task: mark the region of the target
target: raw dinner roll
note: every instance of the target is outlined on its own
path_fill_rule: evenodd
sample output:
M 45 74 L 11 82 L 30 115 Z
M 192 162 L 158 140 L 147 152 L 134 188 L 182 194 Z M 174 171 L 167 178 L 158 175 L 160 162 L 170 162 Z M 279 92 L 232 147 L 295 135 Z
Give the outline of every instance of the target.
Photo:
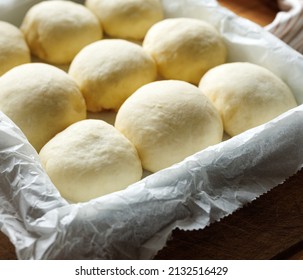
M 97 112 L 106 109 L 112 109 L 117 110 L 126 99 L 136 90 L 141 86 L 155 80 L 157 73 L 155 64 L 152 58 L 144 51 L 142 47 L 134 43 L 129 42 L 125 40 L 115 39 L 106 39 L 93 43 L 81 50 L 72 62 L 69 69 L 69 74 L 76 80 L 80 87 L 86 101 L 88 110 L 92 112 Z
M 169 80 L 167 81 L 157 81 L 144 86 L 137 90 L 132 96 L 127 99 L 118 112 L 115 123 L 115 127 L 125 135 L 136 147 L 142 162 L 143 167 L 147 170 L 154 172 L 172 165 L 201 150 L 222 140 L 223 130 L 222 122 L 217 111 L 205 95 L 196 87 L 186 82 L 180 81 Z
M 30 62 L 30 52 L 22 33 L 18 28 L 13 25 L 6 22 L 0 21 L 0 76 L 12 68 L 18 65 Z
M 174 79 L 186 81 L 197 85 L 206 71 L 213 67 L 225 62 L 226 58 L 226 47 L 220 35 L 213 26 L 203 21 L 197 19 L 183 18 L 173 18 L 171 19 L 166 19 L 155 24 L 147 33 L 143 43 L 143 47 L 155 60 L 160 74 L 167 79 Z
M 24 33 L 28 44 L 31 50 L 32 54 L 46 62 L 56 64 L 68 64 L 83 47 L 102 38 L 102 29 L 96 16 L 88 9 L 82 5 L 74 3 L 70 1 L 45 1 L 35 5 L 27 12 L 21 25 L 21 29 Z
M 19 126 L 37 151 L 57 133 L 64 129 L 71 124 L 82 119 L 86 118 L 86 108 L 84 99 L 76 82 L 63 71 L 53 66 L 41 63 L 32 63 L 17 66 L 6 73 L 0 78 L 0 109 Z
M 102 24 L 105 32 L 109 35 L 113 37 L 128 39 L 141 40 L 143 39 L 148 29 L 155 23 L 163 19 L 163 12 L 160 0 L 127 0 L 129 1 L 121 0 L 87 0 L 85 4 L 90 10 L 96 14 Z
M 203 93 L 208 96 L 220 113 L 223 121 L 225 131 L 231 136 L 236 135 L 246 130 L 257 126 L 271 120 L 282 113 L 296 106 L 296 101 L 289 87 L 278 77 L 268 70 L 260 66 L 249 63 L 241 62 L 235 62 L 219 66 L 211 70 L 202 78 L 199 86 Z
M 78 122 L 70 126 L 50 140 L 40 151 L 40 156 L 42 164 L 48 175 L 63 197 L 73 202 L 83 202 L 106 194 L 124 189 L 129 185 L 141 179 L 142 173 L 142 166 L 136 150 L 129 140 L 111 125 L 103 121 L 90 119 Z

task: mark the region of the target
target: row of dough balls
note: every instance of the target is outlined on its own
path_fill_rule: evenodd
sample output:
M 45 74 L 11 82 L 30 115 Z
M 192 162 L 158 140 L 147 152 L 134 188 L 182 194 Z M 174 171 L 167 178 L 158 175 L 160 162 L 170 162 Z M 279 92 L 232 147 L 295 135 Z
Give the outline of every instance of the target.
M 32 54 L 45 62 L 57 65 L 72 62 L 69 68 L 69 74 L 75 78 L 85 99 L 89 111 L 96 112 L 105 109 L 112 109 L 117 110 L 126 99 L 137 89 L 144 84 L 155 80 L 158 75 L 163 78 L 181 80 L 197 84 L 206 71 L 215 66 L 224 63 L 226 59 L 226 48 L 220 35 L 214 27 L 207 23 L 199 20 L 183 18 L 163 20 L 163 12 L 159 0 L 138 0 L 126 2 L 118 0 L 110 1 L 89 1 L 85 3 L 91 10 L 82 5 L 67 1 L 45 1 L 33 6 L 27 13 L 20 27 Z M 102 39 L 102 26 L 108 21 L 112 26 L 119 26 L 124 33 L 142 27 L 142 47 L 138 46 L 125 40 Z M 27 60 L 20 60 L 19 65 L 28 61 L 29 54 L 27 48 L 26 52 Z M 117 33 L 114 34 L 120 38 L 132 37 Z M 97 13 L 98 18 L 94 15 L 92 11 Z M 162 14 L 157 18 L 155 14 Z M 130 21 L 127 25 L 126 17 Z
M 201 79 L 198 87 L 183 81 L 170 80 L 153 82 L 140 88 L 123 103 L 116 116 L 115 127 L 125 135 L 136 147 L 145 169 L 155 172 L 181 161 L 190 155 L 222 141 L 224 131 L 231 136 L 235 136 L 249 129 L 265 123 L 297 105 L 295 98 L 289 87 L 279 78 L 267 69 L 254 64 L 242 62 L 234 62 L 220 65 L 209 70 Z
M 85 142 L 91 138 L 97 141 L 97 135 L 79 133 L 83 131 L 99 131 L 102 135 L 105 131 L 110 134 L 117 133 L 112 129 L 106 129 L 105 123 L 86 122 L 86 109 L 95 112 L 105 109 L 111 109 L 118 110 L 121 105 L 136 89 L 155 80 L 157 76 L 157 67 L 154 56 L 139 45 L 120 39 L 97 40 L 101 30 L 94 27 L 94 16 L 83 6 L 65 1 L 53 1 L 39 4 L 30 9 L 26 15 L 21 27 L 32 53 L 41 59 L 50 63 L 68 63 L 72 59 L 68 75 L 59 69 L 43 63 L 25 64 L 14 68 L 5 74 L 0 80 L 1 95 L 0 100 L 0 108 L 20 126 L 33 146 L 39 151 L 43 165 L 62 195 L 72 201 L 84 201 L 117 189 L 114 185 L 124 187 L 141 178 L 142 172 L 142 165 L 138 163 L 138 156 L 135 148 L 129 148 L 127 152 L 123 152 L 123 145 L 126 139 L 120 136 L 121 145 L 110 145 L 111 137 L 102 142 L 87 141 L 93 145 L 101 146 L 110 141 L 103 150 L 103 156 L 99 157 L 91 152 L 96 150 Z M 62 145 L 51 144 L 64 139 L 73 139 L 68 132 L 72 130 L 74 122 L 77 128 L 75 134 L 80 142 L 67 141 Z M 189 25 L 191 29 L 200 28 L 200 21 L 196 20 L 180 19 L 178 25 Z M 201 32 L 208 32 L 208 27 L 217 38 L 219 36 L 213 27 L 206 24 L 202 24 Z M 100 181 L 100 168 L 107 171 L 103 181 Z M 117 146 L 121 156 L 114 156 L 114 150 Z M 186 48 L 180 48 L 180 55 L 186 55 Z M 122 167 L 123 163 L 129 165 L 132 170 Z M 177 34 L 172 40 L 179 40 L 181 36 Z M 74 23 L 81 17 L 75 30 Z M 82 38 L 81 32 L 90 33 Z M 87 182 L 85 185 L 87 190 L 83 191 L 83 182 Z M 88 155 L 90 160 L 85 160 L 83 155 Z M 83 129 L 87 124 L 91 130 Z M 70 177 L 74 173 L 75 183 Z M 113 157 L 113 162 L 109 161 L 108 157 Z M 73 49 L 63 50 L 67 46 Z M 99 163 L 99 169 L 93 163 Z M 167 50 L 172 47 L 168 43 Z M 58 158 L 64 159 L 58 163 Z M 128 147 L 134 145 L 129 142 Z M 114 175 L 121 172 L 120 176 Z M 96 187 L 102 185 L 102 189 Z M 82 28 L 78 29 L 79 23 Z M 71 184 L 75 187 L 70 189 Z M 18 83 L 13 82 L 18 79 Z
M 225 62 L 226 58 L 226 50 L 223 40 L 214 27 L 207 23 L 199 20 L 186 18 L 164 19 L 151 27 L 145 36 L 142 47 L 128 41 L 119 39 L 106 39 L 97 41 L 83 48 L 74 58 L 69 68 L 69 73 L 78 83 L 86 101 L 88 110 L 93 112 L 97 112 L 106 109 L 118 110 L 122 103 L 139 87 L 158 78 L 180 80 L 192 83 L 197 85 L 202 76 L 210 69 Z
M 269 120 L 296 105 L 296 101 L 286 84 L 265 68 L 249 63 L 228 63 L 214 68 L 206 73 L 200 83 L 200 88 L 183 81 L 173 80 L 155 81 L 142 86 L 124 102 L 118 111 L 114 127 L 100 120 L 85 120 L 86 114 L 85 102 L 77 85 L 69 75 L 56 67 L 40 63 L 33 63 L 16 67 L 0 78 L 0 104 L 22 129 L 32 143 L 45 137 L 52 138 L 41 148 L 40 157 L 44 168 L 62 195 L 71 201 L 85 201 L 121 189 L 141 179 L 143 168 L 152 172 L 156 172 L 182 160 L 198 151 L 222 141 L 223 129 L 227 129 L 228 125 L 234 129 L 240 129 L 238 133 Z M 60 132 L 54 137 L 44 134 L 52 133 L 55 127 Z
M 143 48 L 129 41 L 114 39 L 98 40 L 83 48 L 73 59 L 68 74 L 52 66 L 41 63 L 27 64 L 16 67 L 0 78 L 0 108 L 19 125 L 40 154 L 43 165 L 62 195 L 72 201 L 84 201 L 125 187 L 141 178 L 142 168 L 155 172 L 182 160 L 186 157 L 209 146 L 221 142 L 224 128 L 231 136 L 267 121 L 297 104 L 288 87 L 278 78 L 268 71 L 258 66 L 244 63 L 221 64 L 225 61 L 226 50 L 222 40 L 213 27 L 201 21 L 181 18 L 161 21 L 150 28 L 143 42 Z M 115 128 L 101 121 L 85 120 L 87 109 L 94 112 L 106 109 L 113 109 L 118 111 Z M 172 80 L 154 82 L 158 71 L 162 77 Z M 204 94 L 198 88 L 188 82 L 198 85 Z M 203 43 L 212 47 L 205 49 Z M 233 131 L 227 127 L 233 127 Z
M 221 46 L 225 57 L 225 47 L 217 31 L 210 25 L 198 20 L 184 18 L 163 20 L 152 26 L 149 30 L 150 36 L 146 36 L 142 47 L 123 39 L 108 39 L 98 40 L 100 24 L 92 12 L 85 6 L 68 1 L 45 1 L 32 7 L 25 16 L 21 28 L 30 47 L 31 52 L 45 59 L 62 56 L 73 57 L 68 73 L 76 82 L 79 88 L 76 97 L 70 98 L 68 94 L 62 94 L 62 99 L 75 99 L 72 106 L 60 106 L 56 111 L 50 106 L 46 109 L 47 99 L 53 99 L 52 104 L 59 104 L 60 95 L 57 90 L 53 97 L 49 88 L 47 96 L 45 84 L 53 84 L 53 90 L 64 88 L 63 83 L 72 84 L 71 80 L 66 77 L 62 73 L 53 75 L 62 77 L 60 81 L 48 74 L 46 66 L 39 65 L 31 66 L 23 65 L 3 77 L 3 85 L 8 89 L 1 93 L 0 108 L 21 127 L 35 148 L 39 151 L 44 144 L 54 135 L 70 124 L 86 117 L 85 110 L 96 112 L 103 110 L 118 110 L 122 103 L 135 91 L 143 85 L 155 81 L 160 70 L 170 68 L 176 70 L 176 75 L 162 75 L 169 79 L 179 79 L 187 81 L 187 77 L 179 77 L 180 72 L 189 77 L 201 73 L 195 77 L 196 83 L 201 75 L 209 68 L 225 60 L 211 64 L 212 60 L 210 52 L 220 53 L 214 46 Z M 143 1 L 145 5 L 139 6 L 140 1 L 131 2 L 111 1 L 109 5 L 109 11 L 114 11 L 112 17 L 118 20 L 115 14 L 117 7 L 128 13 L 133 13 L 145 20 L 150 12 L 146 14 L 146 10 L 159 10 L 159 1 Z M 14 40 L 4 40 L 1 57 L 6 57 L 7 50 L 3 52 L 4 47 L 13 52 L 17 49 L 22 49 L 27 59 L 16 62 L 18 56 L 14 53 L 10 60 L 15 62 L 9 67 L 29 62 L 29 51 L 20 31 L 18 35 L 19 43 Z M 163 41 L 163 31 L 172 35 L 167 37 L 167 44 L 163 45 L 162 50 L 158 48 L 157 41 Z M 65 50 L 65 47 L 82 48 L 80 52 Z M 45 112 L 45 118 L 34 118 L 40 112 Z M 33 87 L 21 96 L 12 93 L 22 92 Z M 25 114 L 31 114 L 31 121 L 26 121 Z M 41 133 L 41 127 L 49 127 L 48 131 Z M 11 82 L 18 76 L 19 81 L 25 81 L 18 83 Z M 154 54 L 151 48 L 153 40 L 156 51 Z M 20 104 L 31 103 L 27 106 L 16 105 L 18 99 Z M 95 1 L 86 1 L 91 8 Z M 79 89 L 85 100 L 85 107 L 80 94 Z M 201 69 L 195 68 L 195 62 L 199 67 L 203 65 Z M 50 69 L 48 73 L 54 73 L 55 69 Z M 179 51 L 172 46 L 179 45 Z M 9 104 L 15 104 L 13 110 Z M 102 12 L 107 9 L 102 5 Z M 155 21 L 151 19 L 150 26 Z M 174 62 L 170 56 L 175 56 Z M 61 101 L 64 105 L 70 103 Z M 112 8 L 115 2 L 116 8 Z M 97 40 L 92 43 L 88 43 L 93 40 Z M 75 88 L 75 85 L 67 87 Z M 125 5 L 130 5 L 127 9 Z
M 163 13 L 161 4 L 159 0 L 134 0 L 130 1 L 118 0 L 87 0 L 84 5 L 79 4 L 69 1 L 60 1 L 45 1 L 35 5 L 29 10 L 25 16 L 20 28 L 25 35 L 28 44 L 33 54 L 44 61 L 55 64 L 69 64 L 77 53 L 85 46 L 95 41 L 102 39 L 104 35 L 103 32 L 108 36 L 116 38 L 139 40 L 143 39 L 148 29 L 156 22 L 163 19 Z
M 44 167 L 63 196 L 73 201 L 85 201 L 115 191 L 122 189 L 141 178 L 143 169 L 155 172 L 168 167 L 183 160 L 187 157 L 210 146 L 221 142 L 224 129 L 236 134 L 263 123 L 296 106 L 296 101 L 287 85 L 272 73 L 266 69 L 250 63 L 230 63 L 215 67 L 205 74 L 200 83 L 199 88 L 187 82 L 176 80 L 167 80 L 151 82 L 141 87 L 124 102 L 118 111 L 114 127 L 100 120 L 86 120 L 73 124 L 50 140 L 42 149 L 40 155 Z M 236 84 L 233 79 L 242 81 Z
M 226 48 L 220 35 L 212 25 L 199 20 L 183 18 L 175 19 L 163 19 L 163 11 L 159 0 L 109 1 L 86 0 L 85 6 L 68 1 L 48 1 L 40 3 L 32 7 L 25 16 L 21 28 L 32 53 L 40 59 L 53 64 L 69 64 L 71 61 L 70 74 L 75 77 L 83 92 L 89 111 L 98 111 L 104 109 L 117 109 L 137 86 L 133 84 L 135 80 L 140 81 L 142 76 L 148 80 L 155 79 L 156 75 L 155 71 L 165 79 L 174 79 L 181 80 L 196 84 L 207 70 L 226 61 Z M 108 87 L 108 81 L 104 79 L 103 73 L 111 70 L 116 80 L 124 77 L 126 68 L 137 68 L 138 64 L 146 64 L 145 69 L 136 77 L 132 77 L 123 88 L 124 93 L 119 96 L 115 93 L 110 93 L 116 100 L 121 99 L 117 104 L 107 104 L 103 99 L 110 99 L 99 94 L 113 89 Z M 106 47 L 102 40 L 102 28 L 112 37 L 122 39 L 134 39 L 143 40 L 142 44 L 143 50 L 137 49 L 138 59 L 135 52 L 129 52 L 129 47 L 124 43 L 127 50 L 123 50 L 124 46 L 120 43 L 120 50 L 113 45 Z M 154 60 L 148 62 L 142 61 L 141 56 L 144 56 L 144 60 Z M 126 61 L 125 66 L 121 61 Z M 96 68 L 101 69 L 96 73 Z M 116 65 L 119 60 L 119 66 Z
M 87 0 L 84 5 L 78 4 L 71 1 L 57 1 L 44 1 L 33 6 L 26 14 L 19 29 L 8 23 L 4 22 L 0 22 L 0 76 L 8 70 L 17 65 L 30 62 L 30 53 L 45 62 L 53 64 L 69 64 L 75 56 L 84 46 L 101 39 L 106 35 L 114 38 L 118 38 L 134 40 L 142 40 L 150 27 L 155 23 L 163 19 L 163 12 L 160 0 L 134 0 L 130 1 L 118 0 L 106 1 L 108 0 Z
M 87 115 L 85 101 L 77 84 L 66 72 L 54 66 L 42 63 L 27 63 L 15 67 L 4 74 L 0 79 L 0 109 L 20 127 L 29 141 L 39 153 L 42 165 L 61 195 L 72 202 L 86 201 L 114 191 L 120 190 L 142 178 L 142 165 L 135 147 L 124 135 L 111 125 L 103 121 L 86 119 Z

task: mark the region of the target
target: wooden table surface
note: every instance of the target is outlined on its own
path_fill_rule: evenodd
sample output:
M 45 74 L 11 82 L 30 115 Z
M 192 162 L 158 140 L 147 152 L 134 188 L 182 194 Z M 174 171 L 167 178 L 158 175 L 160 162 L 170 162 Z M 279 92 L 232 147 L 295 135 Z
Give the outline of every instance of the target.
M 167 259 L 171 260 L 176 259 L 299 259 L 303 260 L 303 169 L 297 174 L 286 180 L 284 184 L 279 185 L 270 192 L 262 196 L 250 204 L 232 214 L 219 222 L 215 223 L 203 230 L 193 231 L 186 231 L 175 230 L 170 241 L 168 242 L 166 247 L 159 252 L 155 259 Z M 239 15 L 254 21 L 263 26 L 271 22 L 278 11 L 277 3 L 273 0 L 221 0 L 220 3 L 232 10 Z M 0 231 L 0 259 L 16 259 L 16 255 L 13 246 L 5 235 Z

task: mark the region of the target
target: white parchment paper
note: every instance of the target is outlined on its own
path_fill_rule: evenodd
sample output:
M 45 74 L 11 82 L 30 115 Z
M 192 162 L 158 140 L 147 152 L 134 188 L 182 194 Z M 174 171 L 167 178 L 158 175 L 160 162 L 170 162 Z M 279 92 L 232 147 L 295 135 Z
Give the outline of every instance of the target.
M 217 221 L 270 190 L 303 167 L 303 105 L 301 105 L 272 121 L 198 153 L 178 164 L 149 176 L 123 191 L 104 196 L 86 203 L 69 204 L 61 197 L 40 165 L 38 156 L 21 132 L 5 115 L 0 112 L 0 228 L 10 239 L 15 246 L 18 258 L 23 259 L 150 259 L 164 246 L 173 229 L 177 227 L 186 230 L 201 229 L 213 222 Z M 299 104 L 303 103 L 303 57 L 260 27 L 246 20 L 242 19 L 210 0 L 182 0 L 176 1 L 162 0 L 167 17 L 183 16 L 204 19 L 215 25 L 221 32 L 228 47 L 230 61 L 250 61 L 269 68 L 287 82 L 292 89 Z

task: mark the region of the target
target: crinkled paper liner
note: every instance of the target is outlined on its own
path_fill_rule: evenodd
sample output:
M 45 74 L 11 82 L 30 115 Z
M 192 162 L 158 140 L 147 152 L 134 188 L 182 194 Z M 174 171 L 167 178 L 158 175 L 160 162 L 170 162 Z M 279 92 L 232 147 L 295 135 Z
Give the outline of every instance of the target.
M 186 230 L 202 229 L 213 222 L 221 219 L 270 190 L 303 167 L 303 104 L 296 108 L 285 113 L 272 121 L 204 150 L 169 168 L 151 175 L 121 191 L 84 203 L 70 204 L 61 197 L 41 167 L 38 156 L 19 129 L 0 111 L 0 228 L 10 239 L 15 247 L 18 258 L 23 259 L 150 259 L 164 246 L 174 227 Z M 228 61 L 250 61 L 267 67 L 287 82 L 293 90 L 299 104 L 303 103 L 303 63 L 302 56 L 255 24 L 236 16 L 227 10 L 219 7 L 215 1 L 197 0 L 172 1 L 164 0 L 163 4 L 165 8 L 167 17 L 184 16 L 204 19 L 211 22 L 221 31 L 229 50 Z

